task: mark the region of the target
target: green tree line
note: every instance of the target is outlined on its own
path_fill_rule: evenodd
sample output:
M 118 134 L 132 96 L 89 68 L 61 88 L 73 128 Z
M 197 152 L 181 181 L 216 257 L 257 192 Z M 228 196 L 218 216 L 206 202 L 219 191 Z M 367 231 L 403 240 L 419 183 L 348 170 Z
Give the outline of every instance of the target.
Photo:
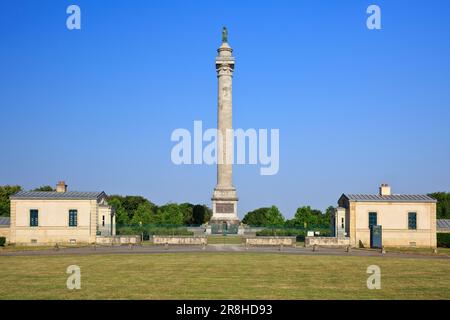
M 251 226 L 262 227 L 278 227 L 293 228 L 318 227 L 326 227 L 330 226 L 331 213 L 333 209 L 332 205 L 326 209 L 325 213 L 317 209 L 313 209 L 309 206 L 298 207 L 293 218 L 286 220 L 280 211 L 275 205 L 270 207 L 265 207 L 254 210 L 247 213 L 242 221 L 244 223 Z
M 199 225 L 209 221 L 212 215 L 212 211 L 208 206 L 200 204 L 183 203 L 179 204 L 175 203 L 168 203 L 161 206 L 157 206 L 149 200 L 141 196 L 127 196 L 113 195 L 108 198 L 109 204 L 113 206 L 116 212 L 116 223 L 119 225 Z M 309 206 L 302 206 L 297 209 L 292 219 L 286 219 L 276 206 L 270 206 L 256 209 L 247 213 L 243 219 L 243 223 L 253 226 L 267 226 L 293 228 L 312 227 L 325 227 L 330 224 L 331 206 L 324 211 L 313 209 Z M 0 187 L 0 216 L 10 216 L 10 203 L 9 196 L 22 190 L 22 187 L 17 185 L 5 185 Z M 446 192 L 435 192 L 428 195 L 437 200 L 437 219 L 450 219 L 450 193 Z M 45 185 L 32 190 L 35 191 L 54 191 L 53 187 Z
M 205 205 L 186 203 L 179 204 L 175 203 L 168 203 L 162 206 L 158 206 L 142 196 L 127 196 L 113 195 L 108 198 L 108 203 L 115 209 L 116 215 L 116 223 L 119 225 L 181 225 L 199 225 L 209 221 L 213 211 Z

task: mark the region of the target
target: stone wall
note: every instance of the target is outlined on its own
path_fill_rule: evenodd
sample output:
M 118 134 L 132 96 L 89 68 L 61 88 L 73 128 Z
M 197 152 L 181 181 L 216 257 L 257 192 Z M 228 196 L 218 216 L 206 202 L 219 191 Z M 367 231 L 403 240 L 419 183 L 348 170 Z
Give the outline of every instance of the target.
M 314 245 L 318 246 L 327 247 L 345 247 L 350 245 L 350 238 L 348 237 L 305 237 L 305 247 L 310 247 Z
M 296 237 L 292 237 L 262 236 L 258 236 L 254 237 L 246 237 L 245 242 L 246 246 L 282 246 L 280 245 L 287 246 L 295 246 L 296 242 Z
M 136 244 L 140 244 L 141 240 L 141 236 L 139 235 L 121 235 L 119 236 L 97 236 L 96 239 L 96 243 L 102 245 L 111 245 Z
M 163 245 L 167 244 L 172 245 L 206 245 L 207 243 L 207 238 L 203 236 L 162 236 L 158 235 L 158 236 L 154 235 L 156 236 L 153 236 L 153 243 Z

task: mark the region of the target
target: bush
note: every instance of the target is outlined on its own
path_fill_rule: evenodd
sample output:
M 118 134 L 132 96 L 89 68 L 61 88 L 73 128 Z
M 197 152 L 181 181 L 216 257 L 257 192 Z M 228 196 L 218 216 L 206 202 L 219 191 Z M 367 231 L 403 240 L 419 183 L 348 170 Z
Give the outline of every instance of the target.
M 190 231 L 187 230 L 187 228 L 179 227 L 172 228 L 164 227 L 152 227 L 147 230 L 147 231 L 149 235 L 179 235 L 190 236 L 194 235 L 194 233 Z
M 0 237 L 0 246 L 4 246 L 6 242 L 6 238 L 4 237 Z
M 450 233 L 437 233 L 437 246 L 439 247 L 443 247 L 450 248 Z
M 122 235 L 135 235 L 139 233 L 137 232 L 131 227 L 123 226 L 125 227 L 119 227 L 117 230 L 117 234 Z
M 305 231 L 302 229 L 278 229 L 272 228 L 270 229 L 264 229 L 256 233 L 257 236 L 295 236 L 297 241 L 304 241 L 305 237 Z

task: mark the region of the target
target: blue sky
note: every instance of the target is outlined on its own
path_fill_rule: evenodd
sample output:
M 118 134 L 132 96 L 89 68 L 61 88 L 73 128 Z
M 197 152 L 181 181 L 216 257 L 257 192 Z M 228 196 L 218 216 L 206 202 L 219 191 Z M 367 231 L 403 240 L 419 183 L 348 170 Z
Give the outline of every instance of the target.
M 176 166 L 170 160 L 172 130 L 179 128 L 192 129 L 194 120 L 202 120 L 205 127 L 214 127 L 216 122 L 216 78 L 214 61 L 223 25 L 227 26 L 236 61 L 233 89 L 234 126 L 238 128 L 278 128 L 280 132 L 280 170 L 276 176 L 260 176 L 258 166 L 235 166 L 234 181 L 238 191 L 240 217 L 253 208 L 275 204 L 289 218 L 300 205 L 309 205 L 321 209 L 334 205 L 341 193 L 376 193 L 379 183 L 390 183 L 395 193 L 424 193 L 449 190 L 450 86 L 450 1 L 330 1 L 99 1 L 44 1 L 2 0 L 0 8 L 0 184 L 19 184 L 27 189 L 64 179 L 72 190 L 103 190 L 110 194 L 140 194 L 159 204 L 175 202 L 209 203 L 216 177 L 215 167 L 202 165 Z M 79 4 L 82 14 L 82 30 L 70 32 L 66 27 L 66 7 L 71 4 Z M 382 30 L 372 31 L 366 28 L 366 7 L 377 3 L 382 9 Z

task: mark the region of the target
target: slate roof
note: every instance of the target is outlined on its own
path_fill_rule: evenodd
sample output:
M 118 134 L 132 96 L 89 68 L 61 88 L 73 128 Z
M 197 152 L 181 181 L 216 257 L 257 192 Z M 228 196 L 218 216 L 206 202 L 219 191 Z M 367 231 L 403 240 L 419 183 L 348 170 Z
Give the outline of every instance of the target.
M 436 200 L 426 195 L 404 195 L 396 194 L 383 196 L 376 194 L 343 194 L 342 196 L 346 197 L 349 201 L 362 202 L 436 202 Z
M 63 192 L 31 191 L 21 191 L 17 193 L 12 195 L 11 195 L 10 199 L 23 199 L 32 200 L 36 199 L 49 200 L 96 200 L 103 196 L 107 195 L 103 192 L 85 192 L 71 191 Z
M 437 219 L 437 229 L 446 230 L 450 231 L 450 219 Z
M 0 226 L 9 226 L 10 224 L 10 217 L 0 217 Z

